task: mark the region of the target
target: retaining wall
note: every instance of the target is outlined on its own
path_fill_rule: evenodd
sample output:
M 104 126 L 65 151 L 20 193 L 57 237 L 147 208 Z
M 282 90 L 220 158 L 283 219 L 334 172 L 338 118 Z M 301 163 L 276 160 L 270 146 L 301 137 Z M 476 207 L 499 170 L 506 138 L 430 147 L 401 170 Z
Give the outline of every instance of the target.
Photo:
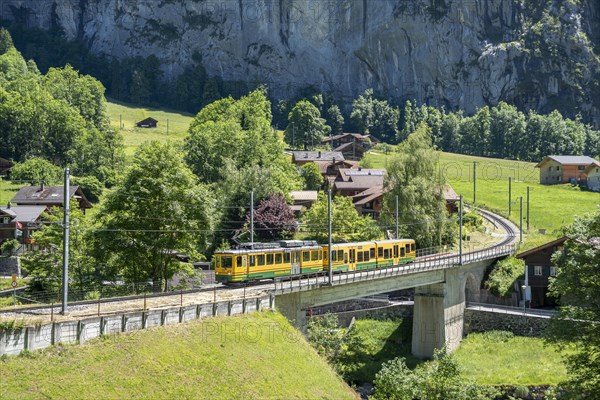
M 39 326 L 24 327 L 11 331 L 0 331 L 0 355 L 16 355 L 25 350 L 37 350 L 61 343 L 65 344 L 74 343 L 80 344 L 103 335 L 117 334 L 164 325 L 179 323 L 216 316 L 226 316 L 250 313 L 266 309 L 274 309 L 274 296 L 266 296 L 262 297 L 187 306 L 170 308 L 158 310 L 151 310 L 90 318 L 80 320 L 56 322 Z
M 541 337 L 548 326 L 550 320 L 550 316 L 540 316 L 526 315 L 515 313 L 503 313 L 480 310 L 465 309 L 464 322 L 464 334 L 466 335 L 472 332 L 483 332 L 493 330 L 500 330 L 509 331 L 520 336 Z

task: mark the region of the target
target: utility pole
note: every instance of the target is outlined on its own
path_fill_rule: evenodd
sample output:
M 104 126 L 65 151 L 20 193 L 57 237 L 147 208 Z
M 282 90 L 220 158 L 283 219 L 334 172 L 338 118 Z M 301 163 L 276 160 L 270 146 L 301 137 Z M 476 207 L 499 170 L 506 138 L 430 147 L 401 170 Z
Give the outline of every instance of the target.
M 524 197 L 520 196 L 520 223 L 519 227 L 520 233 L 520 244 L 523 240 L 523 234 L 522 230 L 523 220 L 523 198 Z
M 122 130 L 123 125 L 122 122 L 122 114 L 120 114 L 120 126 L 119 130 Z
M 70 195 L 70 173 L 69 168 L 64 168 L 64 175 L 63 208 L 64 209 L 63 228 L 63 269 L 62 284 L 63 296 L 61 312 L 63 315 L 67 313 L 68 293 L 68 277 L 69 249 L 69 215 L 70 209 L 69 205 Z
M 530 227 L 530 186 L 527 186 L 527 194 L 526 201 L 527 205 L 526 214 L 526 222 L 527 230 L 529 233 Z
M 332 285 L 333 283 L 332 260 L 332 255 L 331 251 L 332 247 L 332 207 L 331 188 L 328 191 L 328 274 L 329 284 Z
M 167 119 L 167 125 L 166 129 L 167 127 L 166 133 L 168 137 L 169 131 L 169 119 Z
M 254 217 L 253 204 L 254 198 L 253 191 L 251 191 L 250 196 L 250 235 L 251 247 L 253 250 L 254 246 Z
M 476 202 L 476 161 L 474 161 L 473 164 L 473 206 L 475 206 Z
M 396 227 L 395 225 L 396 231 L 396 233 L 395 238 L 398 239 L 399 237 L 399 225 L 398 206 L 398 197 L 396 194 L 395 199 L 395 219 Z
M 292 122 L 293 131 L 292 144 L 292 148 L 295 149 L 295 124 L 296 123 Z
M 463 198 L 462 193 L 459 198 L 459 264 L 462 265 L 463 242 L 463 233 L 462 235 L 463 227 Z
M 510 218 L 511 214 L 511 205 L 512 197 L 511 186 L 512 178 L 510 177 L 508 177 L 508 198 L 509 196 L 508 205 L 508 215 Z

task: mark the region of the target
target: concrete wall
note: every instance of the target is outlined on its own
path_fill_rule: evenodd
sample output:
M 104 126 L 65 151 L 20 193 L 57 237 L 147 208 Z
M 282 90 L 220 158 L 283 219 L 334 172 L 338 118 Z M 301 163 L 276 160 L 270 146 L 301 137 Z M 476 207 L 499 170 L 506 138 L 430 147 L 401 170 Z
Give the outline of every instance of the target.
M 275 299 L 271 295 L 262 297 L 188 306 L 128 313 L 70 321 L 56 322 L 39 326 L 24 327 L 11 331 L 0 331 L 0 355 L 16 355 L 25 350 L 33 350 L 42 349 L 55 344 L 80 344 L 103 335 L 107 335 L 133 331 L 158 326 L 185 322 L 220 315 L 226 316 L 249 313 L 266 309 L 273 309 Z

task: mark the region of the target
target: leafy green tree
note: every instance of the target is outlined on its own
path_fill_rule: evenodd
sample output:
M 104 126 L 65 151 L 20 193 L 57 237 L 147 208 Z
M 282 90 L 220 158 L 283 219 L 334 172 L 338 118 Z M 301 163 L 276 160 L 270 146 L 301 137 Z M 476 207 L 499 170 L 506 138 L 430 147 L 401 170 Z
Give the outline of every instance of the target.
M 320 189 L 324 181 L 323 175 L 322 175 L 319 167 L 315 162 L 310 162 L 301 166 L 301 174 L 304 181 L 304 188 L 307 190 L 316 190 Z
M 373 89 L 367 89 L 364 93 L 355 100 L 352 105 L 351 119 L 361 132 L 371 134 L 383 141 L 390 143 L 397 141 L 397 128 L 399 117 L 399 113 L 398 109 L 392 106 L 385 100 L 381 100 L 374 98 Z
M 500 297 L 510 297 L 514 290 L 514 285 L 517 280 L 524 275 L 525 267 L 524 260 L 513 257 L 510 257 L 497 262 L 494 266 L 485 284 L 488 289 L 490 289 L 493 294 Z
M 420 365 L 415 369 L 411 371 L 406 365 L 404 358 L 397 358 L 384 364 L 381 370 L 376 376 L 374 383 L 375 394 L 369 397 L 375 400 L 427 400 L 442 399 L 465 400 L 484 400 L 494 398 L 500 393 L 494 388 L 479 386 L 472 382 L 462 379 L 460 366 L 453 356 L 442 349 L 435 352 L 434 360 Z
M 526 120 L 524 114 L 520 112 L 513 106 L 509 105 L 505 102 L 501 102 L 496 106 L 491 108 L 490 113 L 489 155 L 501 158 L 503 157 L 515 159 L 519 158 L 519 154 L 525 134 L 526 124 Z
M 48 185 L 55 185 L 62 182 L 63 172 L 62 168 L 54 165 L 45 159 L 34 157 L 24 162 L 15 164 L 11 170 L 11 180 L 15 182 L 31 182 L 31 184 L 39 184 L 43 182 Z
M 326 125 L 326 121 L 321 117 L 319 109 L 306 100 L 300 100 L 293 108 L 288 117 L 288 124 L 285 133 L 285 141 L 295 149 L 302 145 L 305 149 L 316 145 L 320 145 L 322 138 L 331 132 L 331 128 Z
M 23 267 L 32 279 L 31 285 L 38 290 L 57 290 L 61 287 L 62 281 L 63 246 L 63 229 L 61 225 L 63 217 L 63 209 L 54 207 L 42 216 L 44 222 L 41 229 L 33 233 L 32 237 L 35 241 L 37 249 L 26 253 L 22 258 Z M 97 283 L 96 262 L 91 255 L 90 237 L 91 227 L 88 220 L 79 208 L 76 201 L 71 201 L 69 247 L 69 286 L 73 289 L 87 290 L 91 288 Z
M 73 177 L 70 184 L 79 186 L 86 197 L 90 202 L 98 202 L 103 192 L 104 186 L 95 176 L 84 176 L 80 177 Z
M 4 27 L 0 28 L 0 55 L 2 55 L 6 53 L 9 49 L 14 48 L 14 44 L 12 38 L 10 34 Z
M 398 154 L 388 166 L 385 182 L 388 192 L 385 197 L 385 206 L 387 210 L 394 210 L 395 204 L 395 196 L 398 196 L 399 221 L 402 227 L 401 234 L 406 237 L 414 238 L 419 247 L 431 247 L 454 243 L 455 237 L 455 221 L 449 219 L 442 191 L 445 181 L 438 167 L 438 156 L 432 145 L 430 129 L 422 122 L 414 132 L 400 145 Z M 391 211 L 388 215 L 394 215 Z
M 206 247 L 212 226 L 212 216 L 214 211 L 213 196 L 206 186 L 197 183 L 197 179 L 185 164 L 180 150 L 172 144 L 161 144 L 157 142 L 142 144 L 135 154 L 132 163 L 115 189 L 108 194 L 99 212 L 99 229 L 96 235 L 96 254 L 103 261 L 109 265 L 128 281 L 137 283 L 150 279 L 157 288 L 164 284 L 165 290 L 168 279 L 185 267 L 173 257 L 174 253 L 183 253 L 195 257 Z
M 382 233 L 377 224 L 374 220 L 367 216 L 360 216 L 354 206 L 350 197 L 340 196 L 334 196 L 332 203 L 332 239 L 334 243 L 373 240 L 382 238 Z M 318 197 L 317 201 L 305 213 L 302 218 L 302 229 L 310 239 L 316 240 L 320 243 L 328 243 L 328 199 L 322 191 Z
M 335 104 L 333 104 L 327 109 L 326 114 L 326 119 L 327 123 L 331 128 L 331 134 L 335 135 L 343 133 L 344 125 L 344 118 L 341 112 L 339 107 Z
M 307 338 L 310 343 L 322 357 L 325 357 L 330 364 L 334 364 L 338 359 L 342 353 L 345 347 L 345 343 L 344 331 L 339 326 L 338 316 L 335 314 L 328 313 L 322 316 L 312 318 L 308 321 L 307 332 Z
M 401 121 L 401 128 L 399 132 L 399 136 L 397 142 L 401 142 L 407 138 L 415 129 L 418 122 L 411 101 L 407 100 L 403 109 Z
M 577 218 L 571 226 L 565 230 L 569 239 L 565 242 L 564 252 L 555 253 L 553 260 L 558 268 L 558 274 L 550 285 L 551 293 L 560 297 L 561 305 L 558 315 L 552 318 L 546 334 L 548 340 L 561 346 L 569 346 L 570 351 L 566 357 L 566 363 L 569 376 L 568 385 L 571 397 L 579 399 L 600 398 L 600 359 L 598 355 L 600 351 L 600 331 L 598 327 L 600 320 L 600 283 L 598 267 L 600 263 L 600 207 L 594 214 Z
M 461 138 L 459 129 L 461 117 L 463 116 L 459 113 L 449 113 L 444 116 L 440 129 L 440 133 L 441 139 L 440 147 L 445 151 L 452 152 L 457 152 L 460 150 L 461 142 Z

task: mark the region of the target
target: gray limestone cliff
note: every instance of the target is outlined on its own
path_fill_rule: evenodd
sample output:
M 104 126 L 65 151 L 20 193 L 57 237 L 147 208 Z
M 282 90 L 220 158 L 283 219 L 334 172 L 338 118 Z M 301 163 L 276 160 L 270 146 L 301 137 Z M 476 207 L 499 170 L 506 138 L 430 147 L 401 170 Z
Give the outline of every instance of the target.
M 82 37 L 93 51 L 119 58 L 154 54 L 160 59 L 166 76 L 175 76 L 192 62 L 192 53 L 198 52 L 208 73 L 225 79 L 268 83 L 277 97 L 292 96 L 296 89 L 311 86 L 333 93 L 347 103 L 370 86 L 383 97 L 397 100 L 414 99 L 418 102 L 471 112 L 484 105 L 492 105 L 502 100 L 530 109 L 546 112 L 557 108 L 569 116 L 578 113 L 600 125 L 600 59 L 595 53 L 600 46 L 600 4 L 595 0 L 282 0 L 0 0 L 2 17 L 45 28 L 58 24 L 69 37 Z

